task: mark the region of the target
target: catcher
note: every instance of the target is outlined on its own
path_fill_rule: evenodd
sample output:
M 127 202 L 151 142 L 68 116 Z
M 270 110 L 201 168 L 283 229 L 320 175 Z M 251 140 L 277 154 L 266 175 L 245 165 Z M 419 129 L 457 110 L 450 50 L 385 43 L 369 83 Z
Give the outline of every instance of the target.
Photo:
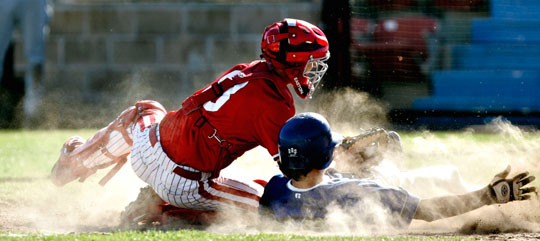
M 372 213 L 375 204 L 387 213 L 386 221 L 394 227 L 406 227 L 414 219 L 430 221 L 462 214 L 476 209 L 486 205 L 507 203 L 513 201 L 529 199 L 536 191 L 534 187 L 523 187 L 535 179 L 526 172 L 509 178 L 510 167 L 495 176 L 487 186 L 479 190 L 460 195 L 423 199 L 399 187 L 384 186 L 374 181 L 367 179 L 348 178 L 328 169 L 333 159 L 336 146 L 342 142 L 341 148 L 347 148 L 347 139 L 344 143 L 339 136 L 331 132 L 329 124 L 323 116 L 315 113 L 304 113 L 295 116 L 286 122 L 279 134 L 279 150 L 280 154 L 279 167 L 285 176 L 279 175 L 274 176 L 267 184 L 263 195 L 260 200 L 260 213 L 269 214 L 278 220 L 291 219 L 301 220 L 323 218 L 328 214 L 328 206 L 336 205 L 349 213 L 353 210 L 364 220 L 372 220 L 381 213 Z M 364 139 L 370 141 L 368 137 Z
M 277 139 L 280 128 L 296 111 L 288 85 L 292 85 L 297 95 L 304 99 L 310 98 L 328 67 L 325 62 L 329 57 L 328 42 L 323 32 L 316 26 L 306 21 L 288 18 L 268 26 L 262 34 L 261 48 L 263 59 L 235 66 L 205 88 L 196 92 L 185 100 L 179 110 L 167 112 L 162 105 L 154 101 L 140 101 L 123 112 L 119 117 L 86 141 L 77 136 L 69 138 L 62 147 L 60 157 L 52 169 L 50 178 L 59 187 L 75 180 L 83 181 L 98 170 L 116 164 L 100 183 L 105 184 L 131 156 L 131 165 L 137 176 L 150 185 L 160 198 L 169 205 L 188 210 L 211 211 L 229 207 L 257 211 L 261 194 L 256 188 L 257 183 L 244 183 L 220 176 L 220 172 L 245 152 L 259 145 L 263 146 L 275 160 L 278 156 Z

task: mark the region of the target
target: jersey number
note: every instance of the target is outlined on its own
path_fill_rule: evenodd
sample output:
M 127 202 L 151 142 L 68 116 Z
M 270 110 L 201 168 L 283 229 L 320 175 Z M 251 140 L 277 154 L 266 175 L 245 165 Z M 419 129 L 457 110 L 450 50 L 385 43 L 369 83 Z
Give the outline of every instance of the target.
M 215 102 L 210 101 L 206 102 L 203 106 L 206 111 L 210 111 L 213 112 L 217 111 L 229 100 L 231 95 L 236 93 L 239 90 L 246 86 L 249 81 L 239 84 L 235 85 L 232 87 L 226 90 Z M 227 78 L 231 78 L 237 75 L 240 71 L 241 70 L 235 70 L 222 77 L 218 82 L 218 83 L 222 81 Z M 203 91 L 207 91 L 210 87 L 206 89 Z

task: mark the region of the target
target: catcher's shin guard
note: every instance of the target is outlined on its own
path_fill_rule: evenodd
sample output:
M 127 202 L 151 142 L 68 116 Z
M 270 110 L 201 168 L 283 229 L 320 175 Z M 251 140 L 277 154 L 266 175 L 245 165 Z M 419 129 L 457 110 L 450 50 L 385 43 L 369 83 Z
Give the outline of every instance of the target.
M 133 142 L 131 132 L 132 126 L 149 116 L 154 121 L 160 120 L 165 115 L 166 111 L 162 105 L 154 101 L 139 101 L 133 106 L 125 110 L 112 122 L 106 127 L 97 132 L 96 134 L 85 142 L 81 137 L 71 137 L 66 141 L 61 149 L 61 153 L 51 172 L 51 179 L 54 184 L 58 186 L 62 186 L 77 179 L 82 182 L 88 177 L 96 172 L 96 170 L 108 167 L 114 164 L 118 164 L 99 182 L 103 185 L 125 164 L 130 153 Z

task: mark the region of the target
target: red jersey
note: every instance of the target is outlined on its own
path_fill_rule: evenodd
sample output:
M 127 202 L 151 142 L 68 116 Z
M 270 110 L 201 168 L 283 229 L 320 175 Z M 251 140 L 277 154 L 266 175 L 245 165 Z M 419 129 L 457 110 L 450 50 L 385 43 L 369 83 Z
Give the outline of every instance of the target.
M 201 129 L 195 125 L 199 116 L 194 114 L 185 115 L 181 109 L 167 113 L 160 123 L 160 138 L 162 147 L 169 157 L 178 164 L 188 166 L 204 172 L 212 172 L 216 178 L 222 169 L 228 166 L 237 158 L 247 151 L 259 145 L 264 146 L 273 157 L 277 157 L 278 153 L 277 145 L 279 132 L 284 123 L 295 114 L 295 109 L 293 99 L 285 81 L 271 71 L 265 61 L 258 61 L 250 64 L 242 64 L 228 71 L 214 83 L 228 77 L 241 74 L 242 67 L 249 66 L 251 72 L 266 71 L 272 79 L 257 77 L 247 78 L 247 81 L 236 85 L 224 91 L 224 93 L 214 101 L 207 101 L 200 110 L 202 114 L 217 131 L 220 138 L 232 144 L 231 148 L 225 150 L 216 139 L 209 138 L 213 133 L 202 133 Z M 210 85 L 196 93 L 204 91 L 212 91 Z

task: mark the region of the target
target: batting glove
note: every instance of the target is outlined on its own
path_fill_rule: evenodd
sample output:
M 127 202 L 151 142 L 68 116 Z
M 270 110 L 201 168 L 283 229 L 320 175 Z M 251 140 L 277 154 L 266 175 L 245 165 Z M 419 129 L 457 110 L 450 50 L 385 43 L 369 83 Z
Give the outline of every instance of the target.
M 511 178 L 507 179 L 509 172 L 510 174 L 511 167 L 509 166 L 503 171 L 495 175 L 488 186 L 490 190 L 491 198 L 494 203 L 506 203 L 511 201 L 520 200 L 525 200 L 530 199 L 532 193 L 536 193 L 536 187 L 523 187 L 535 180 L 535 176 L 529 176 L 529 172 L 523 172 L 518 174 Z

